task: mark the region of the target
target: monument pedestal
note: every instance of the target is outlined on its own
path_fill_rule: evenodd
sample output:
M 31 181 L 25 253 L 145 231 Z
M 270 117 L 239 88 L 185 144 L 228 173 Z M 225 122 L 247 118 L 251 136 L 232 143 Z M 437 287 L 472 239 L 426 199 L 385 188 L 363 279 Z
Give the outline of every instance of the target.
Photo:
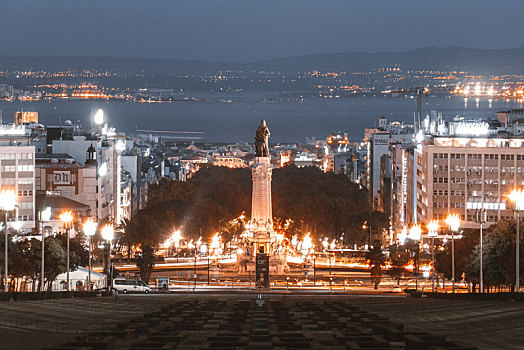
M 239 273 L 256 273 L 256 260 L 255 255 L 249 255 L 244 253 L 238 255 L 237 260 L 237 267 Z M 269 272 L 273 274 L 282 274 L 288 272 L 288 267 L 285 255 L 269 255 Z
M 252 204 L 251 219 L 247 226 L 244 234 L 244 238 L 241 244 L 242 253 L 237 255 L 237 263 L 239 272 L 255 272 L 256 261 L 255 258 L 258 254 L 267 254 L 269 257 L 269 271 L 272 273 L 284 273 L 287 269 L 287 264 L 285 255 L 279 254 L 276 238 L 276 233 L 273 229 L 272 207 L 271 194 L 271 184 L 272 168 L 269 157 L 256 157 L 251 165 L 253 186 L 252 195 Z

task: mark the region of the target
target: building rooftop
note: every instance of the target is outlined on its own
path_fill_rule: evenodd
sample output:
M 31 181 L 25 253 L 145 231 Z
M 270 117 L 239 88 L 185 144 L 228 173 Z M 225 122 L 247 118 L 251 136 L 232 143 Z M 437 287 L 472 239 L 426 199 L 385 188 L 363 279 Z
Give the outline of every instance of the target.
M 89 205 L 84 204 L 68 198 L 62 196 L 52 195 L 48 195 L 45 193 L 41 194 L 36 194 L 36 207 L 39 212 L 44 208 L 49 207 L 54 211 L 63 211 L 67 210 L 76 211 L 86 211 L 90 210 Z

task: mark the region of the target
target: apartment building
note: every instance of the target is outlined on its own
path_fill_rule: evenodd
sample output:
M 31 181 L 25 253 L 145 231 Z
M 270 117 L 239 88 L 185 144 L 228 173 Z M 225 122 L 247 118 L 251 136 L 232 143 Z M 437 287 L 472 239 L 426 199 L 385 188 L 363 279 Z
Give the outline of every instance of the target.
M 31 145 L 31 139 L 21 133 L 21 135 L 16 135 L 18 129 L 14 129 L 9 126 L 0 125 L 0 189 L 13 189 L 17 195 L 17 200 L 16 215 L 9 217 L 8 227 L 12 226 L 13 222 L 18 221 L 20 224 L 20 230 L 25 231 L 32 231 L 35 227 L 35 185 L 34 181 L 35 159 L 35 146 Z
M 443 220 L 449 213 L 458 213 L 463 221 L 462 228 L 477 228 L 479 224 L 475 222 L 476 212 L 480 207 L 487 211 L 487 226 L 503 219 L 513 218 L 514 214 L 507 196 L 513 188 L 524 186 L 524 138 L 517 136 L 510 138 L 486 137 L 433 137 L 429 141 L 418 145 L 414 152 L 413 157 L 415 166 L 413 174 L 416 179 L 413 189 L 416 200 L 416 210 L 412 208 L 415 215 L 414 221 L 424 224 L 433 219 Z
M 97 212 L 97 187 L 96 166 L 92 165 L 82 165 L 75 161 L 72 156 L 65 154 L 56 154 L 36 153 L 35 191 L 48 192 L 88 205 L 92 214 Z
M 390 155 L 390 144 L 402 144 L 406 146 L 413 143 L 414 129 L 414 125 L 407 125 L 397 122 L 392 122 L 388 124 L 385 117 L 379 118 L 379 125 L 378 129 L 366 129 L 366 141 L 368 145 L 367 168 L 367 185 L 370 193 L 372 205 L 375 210 L 380 210 L 379 201 L 379 194 L 381 182 L 380 174 L 381 164 L 381 158 L 386 155 Z

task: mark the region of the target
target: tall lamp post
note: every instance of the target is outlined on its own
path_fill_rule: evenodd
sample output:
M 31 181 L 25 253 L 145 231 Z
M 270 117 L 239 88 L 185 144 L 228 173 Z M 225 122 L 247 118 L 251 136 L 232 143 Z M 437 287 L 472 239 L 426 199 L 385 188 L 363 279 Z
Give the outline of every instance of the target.
M 88 274 L 88 291 L 91 291 L 91 273 L 92 265 L 91 256 L 92 242 L 92 238 L 96 232 L 97 224 L 93 219 L 89 218 L 84 222 L 83 227 L 84 234 L 89 237 L 89 246 L 88 253 L 89 251 L 88 260 L 89 267 Z
M 432 271 L 432 293 L 435 293 L 435 255 L 434 240 L 438 233 L 439 225 L 438 220 L 432 220 L 427 224 L 428 232 L 428 237 L 432 237 L 432 266 L 433 264 Z
M 516 239 L 516 286 L 515 290 L 517 293 L 520 292 L 520 255 L 519 251 L 520 239 L 520 211 L 524 209 L 524 190 L 520 189 L 514 189 L 509 196 L 510 200 L 514 202 L 515 206 L 514 210 L 516 211 L 516 224 L 517 228 Z
M 420 225 L 416 224 L 410 228 L 408 238 L 417 242 L 416 260 L 415 264 L 416 264 L 415 278 L 416 284 L 416 290 L 418 290 L 418 282 L 419 262 L 419 244 L 421 237 L 422 230 Z
M 5 236 L 4 267 L 4 292 L 8 292 L 8 235 L 7 220 L 9 212 L 15 210 L 16 200 L 16 195 L 14 190 L 6 190 L 4 189 L 0 191 L 0 209 L 4 214 L 4 226 Z
M 484 292 L 483 283 L 483 223 L 487 223 L 487 213 L 485 209 L 478 209 L 476 212 L 476 222 L 480 224 L 480 244 L 479 242 L 480 254 L 479 259 L 480 265 L 479 278 L 480 276 L 479 287 L 479 292 L 482 293 Z
M 366 220 L 362 226 L 362 229 L 365 230 L 369 228 L 368 243 L 368 249 L 371 249 L 371 226 Z
M 112 287 L 112 278 L 113 272 L 112 274 L 111 255 L 111 243 L 114 238 L 114 228 L 112 224 L 107 224 L 102 227 L 101 232 L 102 238 L 108 242 L 108 271 L 109 287 Z
M 180 241 L 182 238 L 180 230 L 178 230 L 174 232 L 172 236 L 172 240 L 174 241 L 176 249 L 177 261 L 178 264 L 179 260 L 179 249 Z
M 44 266 L 45 258 L 44 260 L 45 248 L 45 238 L 44 223 L 50 221 L 51 217 L 51 209 L 50 207 L 46 207 L 45 209 L 40 212 L 41 226 L 41 237 L 42 241 L 41 250 L 41 276 L 40 289 L 43 293 L 45 286 L 44 288 L 45 280 L 45 270 Z
M 200 250 L 200 248 L 202 245 L 202 238 L 201 236 L 195 244 L 195 264 L 194 268 L 195 272 L 195 287 L 196 289 L 197 275 L 196 263 L 197 261 L 197 255 Z
M 455 264 L 454 243 L 454 234 L 459 231 L 460 225 L 460 218 L 458 214 L 450 214 L 446 217 L 445 221 L 447 225 L 448 225 L 451 232 L 452 244 L 452 292 L 455 293 Z
M 197 257 L 196 244 L 195 244 L 192 239 L 188 244 L 187 242 L 187 247 L 189 250 L 189 251 L 193 250 L 194 252 L 194 286 L 193 290 L 197 289 L 196 288 L 197 280 L 197 273 L 196 269 L 197 265 Z
M 70 292 L 70 229 L 72 228 L 73 220 L 73 216 L 71 211 L 65 211 L 60 215 L 60 219 L 62 222 L 64 226 L 64 228 L 66 232 L 66 279 L 67 285 L 66 290 Z

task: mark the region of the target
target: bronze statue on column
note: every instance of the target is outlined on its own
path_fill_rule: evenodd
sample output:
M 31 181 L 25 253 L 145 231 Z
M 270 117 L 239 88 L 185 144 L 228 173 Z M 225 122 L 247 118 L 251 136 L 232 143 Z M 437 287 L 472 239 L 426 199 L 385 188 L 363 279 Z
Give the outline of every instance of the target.
M 268 142 L 270 135 L 270 133 L 265 121 L 266 120 L 262 120 L 261 123 L 256 132 L 255 141 L 255 157 L 269 157 L 269 151 Z

